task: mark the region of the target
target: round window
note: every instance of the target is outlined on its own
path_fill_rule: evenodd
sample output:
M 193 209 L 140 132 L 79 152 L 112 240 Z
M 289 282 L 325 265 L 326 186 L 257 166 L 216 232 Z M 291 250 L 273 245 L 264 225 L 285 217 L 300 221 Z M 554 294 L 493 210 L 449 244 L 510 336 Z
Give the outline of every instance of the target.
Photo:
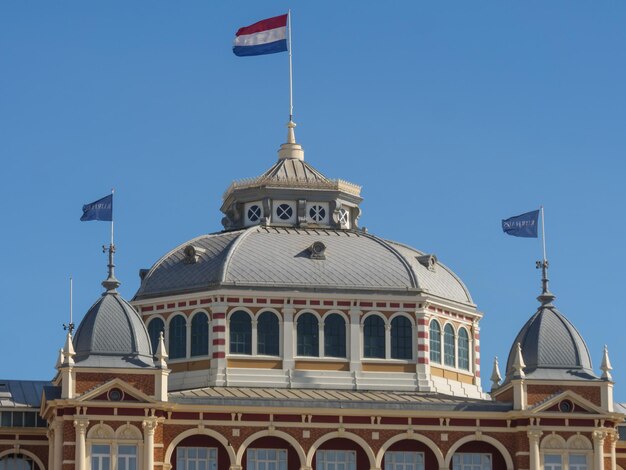
M 315 205 L 311 207 L 309 211 L 309 215 L 310 219 L 316 222 L 320 222 L 324 220 L 326 216 L 326 211 L 324 207 L 319 205 Z
M 280 204 L 277 208 L 276 212 L 279 219 L 284 220 L 288 220 L 292 217 L 293 213 L 293 211 L 292 207 L 288 204 Z
M 569 400 L 564 400 L 559 403 L 559 410 L 566 413 L 568 412 L 572 412 L 574 408 L 574 404 Z
M 108 392 L 108 396 L 109 400 L 114 401 L 121 401 L 123 396 L 123 394 L 121 390 L 117 389 L 112 389 Z
M 255 222 L 259 220 L 261 216 L 261 209 L 258 205 L 254 205 L 249 207 L 247 214 L 248 220 L 252 222 Z

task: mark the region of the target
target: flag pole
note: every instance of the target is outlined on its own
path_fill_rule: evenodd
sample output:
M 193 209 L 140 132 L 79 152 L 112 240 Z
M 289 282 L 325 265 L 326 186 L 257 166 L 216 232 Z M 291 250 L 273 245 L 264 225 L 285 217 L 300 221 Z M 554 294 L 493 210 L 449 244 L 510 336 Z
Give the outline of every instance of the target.
M 542 204 L 540 207 L 541 212 L 542 230 L 542 235 L 543 255 L 543 259 L 544 263 L 547 259 L 546 254 L 546 248 L 545 227 L 544 208 Z
M 72 276 L 71 275 L 69 279 L 70 283 L 69 296 L 69 323 L 67 324 L 63 323 L 63 329 L 67 331 L 69 331 L 70 336 L 71 335 L 73 331 L 75 326 L 73 322 L 73 280 Z
M 293 118 L 293 77 L 292 54 L 292 47 L 291 24 L 291 11 L 289 8 L 288 13 L 288 38 L 289 72 L 289 105 L 290 103 L 289 121 L 291 122 Z
M 114 219 L 113 212 L 112 210 L 111 217 L 111 242 L 110 244 L 113 248 L 114 244 Z M 111 195 L 113 200 L 114 191 L 114 188 L 111 189 Z M 113 204 L 113 203 L 114 202 L 110 203 Z

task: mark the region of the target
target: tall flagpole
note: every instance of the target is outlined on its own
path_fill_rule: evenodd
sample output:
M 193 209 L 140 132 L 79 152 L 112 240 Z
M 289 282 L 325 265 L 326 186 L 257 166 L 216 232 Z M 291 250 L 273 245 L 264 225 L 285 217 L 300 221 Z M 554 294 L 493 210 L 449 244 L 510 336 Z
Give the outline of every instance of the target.
M 69 282 L 69 319 L 69 324 L 63 324 L 63 329 L 68 331 L 71 335 L 75 326 L 73 322 L 73 279 L 70 275 Z
M 291 24 L 291 11 L 289 8 L 288 13 L 288 44 L 289 66 L 289 101 L 290 105 L 289 120 L 291 122 L 293 118 L 293 77 L 292 54 L 292 47 Z
M 543 259 L 544 263 L 547 259 L 546 254 L 546 248 L 545 227 L 544 208 L 542 204 L 540 207 L 541 212 L 542 230 L 542 235 L 543 255 Z
M 113 248 L 114 244 L 114 219 L 113 212 L 112 210 L 111 219 L 111 242 L 110 244 Z M 113 200 L 114 190 L 114 188 L 112 188 L 111 191 L 112 200 Z

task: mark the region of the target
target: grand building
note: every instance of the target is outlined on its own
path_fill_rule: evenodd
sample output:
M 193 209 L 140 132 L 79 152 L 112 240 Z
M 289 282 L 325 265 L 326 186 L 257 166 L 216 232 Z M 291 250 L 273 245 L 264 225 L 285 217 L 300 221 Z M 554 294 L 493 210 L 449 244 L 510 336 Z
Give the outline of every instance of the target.
M 141 285 L 130 303 L 120 296 L 114 270 L 114 246 L 109 246 L 109 272 L 102 295 L 84 316 L 74 334 L 68 333 L 56 364 L 57 375 L 50 381 L 0 381 L 0 469 L 79 470 L 426 470 L 613 470 L 626 468 L 626 446 L 618 439 L 625 409 L 614 403 L 609 352 L 597 352 L 602 365 L 595 371 L 584 338 L 555 306 L 555 296 L 549 291 L 546 260 L 538 308 L 517 335 L 510 331 L 511 347 L 506 364 L 481 367 L 480 326 L 482 316 L 463 281 L 433 255 L 359 229 L 360 187 L 346 181 L 329 179 L 307 163 L 289 122 L 287 142 L 280 147 L 276 163 L 259 177 L 234 182 L 223 195 L 221 232 L 198 236 L 161 256 L 150 269 L 140 270 Z

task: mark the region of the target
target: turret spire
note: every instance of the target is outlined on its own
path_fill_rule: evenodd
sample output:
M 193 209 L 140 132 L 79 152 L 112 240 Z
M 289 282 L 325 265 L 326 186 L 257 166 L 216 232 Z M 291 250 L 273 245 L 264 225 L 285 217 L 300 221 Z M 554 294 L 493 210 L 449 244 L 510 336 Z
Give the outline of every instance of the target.
M 68 332 L 63 350 L 62 349 L 63 355 L 63 365 L 70 365 L 68 366 L 74 365 L 74 357 L 76 354 L 73 345 L 72 336 L 70 332 Z
M 549 262 L 545 258 L 541 261 L 536 261 L 536 268 L 542 270 L 542 290 L 541 294 L 537 298 L 542 305 L 551 305 L 552 301 L 557 297 L 549 291 L 549 285 L 548 272 Z
M 157 366 L 164 369 L 167 368 L 166 359 L 169 357 L 166 351 L 164 340 L 163 332 L 161 330 L 159 337 L 159 341 L 157 349 L 155 353 L 156 360 L 155 362 Z
M 114 269 L 115 268 L 114 261 L 115 246 L 112 242 L 107 249 L 107 247 L 103 245 L 103 252 L 106 252 L 108 249 L 108 277 L 102 283 L 103 287 L 106 289 L 106 293 L 117 293 L 116 289 L 120 286 L 120 283 L 115 276 Z

